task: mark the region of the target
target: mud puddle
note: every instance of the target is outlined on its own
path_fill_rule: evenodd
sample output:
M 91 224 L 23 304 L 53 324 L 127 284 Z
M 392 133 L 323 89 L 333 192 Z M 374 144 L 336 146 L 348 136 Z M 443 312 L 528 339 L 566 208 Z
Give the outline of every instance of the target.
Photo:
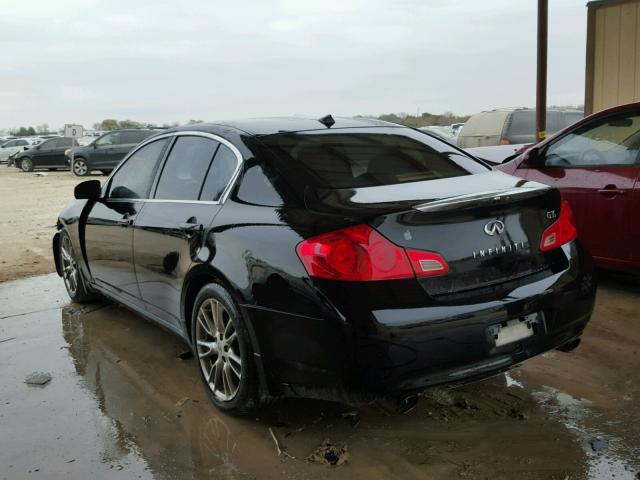
M 462 388 L 429 390 L 412 411 L 400 415 L 383 404 L 356 409 L 335 403 L 292 399 L 275 401 L 265 406 L 256 417 L 241 419 L 221 414 L 209 403 L 198 378 L 194 360 L 180 360 L 184 347 L 177 339 L 126 310 L 111 304 L 68 305 L 61 283 L 55 275 L 0 284 L 0 478 L 270 479 L 381 478 L 577 479 L 632 478 L 640 471 L 638 449 L 640 445 L 638 380 L 640 332 L 635 316 L 640 306 L 640 295 L 614 283 L 601 288 L 596 315 L 581 347 L 574 354 L 550 353 L 508 374 Z M 34 371 L 46 371 L 53 378 L 44 386 L 25 385 L 24 379 Z M 599 437 L 607 446 L 594 451 L 590 441 Z

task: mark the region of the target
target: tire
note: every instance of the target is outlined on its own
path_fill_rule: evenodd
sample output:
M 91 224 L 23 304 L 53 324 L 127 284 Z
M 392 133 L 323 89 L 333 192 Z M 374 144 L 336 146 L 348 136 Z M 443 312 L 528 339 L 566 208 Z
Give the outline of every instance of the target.
M 198 371 L 209 398 L 220 410 L 237 415 L 245 415 L 251 413 L 257 406 L 258 380 L 253 355 L 253 351 L 245 320 L 226 289 L 218 284 L 212 283 L 203 287 L 197 295 L 191 319 L 191 338 Z
M 20 168 L 25 172 L 31 172 L 35 169 L 34 168 L 32 160 L 28 157 L 23 157 L 20 161 Z
M 87 163 L 85 159 L 81 157 L 74 158 L 71 167 L 72 172 L 73 171 L 74 175 L 82 177 L 88 175 L 90 172 Z
M 66 231 L 61 231 L 58 250 L 62 272 L 62 276 L 68 293 L 71 300 L 77 303 L 87 303 L 96 299 L 96 295 L 88 291 L 85 281 L 78 266 L 74 249 L 70 237 Z

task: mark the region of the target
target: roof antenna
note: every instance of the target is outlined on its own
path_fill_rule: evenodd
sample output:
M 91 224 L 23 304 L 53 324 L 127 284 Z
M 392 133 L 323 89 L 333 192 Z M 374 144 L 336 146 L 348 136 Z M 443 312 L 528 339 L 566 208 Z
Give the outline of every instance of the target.
M 335 121 L 333 117 L 329 114 L 327 115 L 322 117 L 317 120 L 328 128 L 331 128 L 335 123 Z

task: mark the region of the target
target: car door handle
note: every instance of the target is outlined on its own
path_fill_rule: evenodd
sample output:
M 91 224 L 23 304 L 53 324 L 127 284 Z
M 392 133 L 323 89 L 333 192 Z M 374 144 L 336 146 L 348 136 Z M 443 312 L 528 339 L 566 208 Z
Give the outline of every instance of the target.
M 622 195 L 626 193 L 625 190 L 618 189 L 614 187 L 615 188 L 611 188 L 597 189 L 598 193 L 604 196 L 611 196 Z

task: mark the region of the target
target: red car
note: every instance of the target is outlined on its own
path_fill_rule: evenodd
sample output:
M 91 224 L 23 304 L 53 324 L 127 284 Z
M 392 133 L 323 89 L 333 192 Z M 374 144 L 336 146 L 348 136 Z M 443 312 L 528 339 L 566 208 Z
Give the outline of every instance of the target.
M 514 159 L 495 168 L 526 179 L 540 182 L 559 188 L 572 208 L 579 237 L 600 266 L 638 272 L 640 267 L 640 102 L 613 108 L 596 113 L 568 127 L 529 149 Z

